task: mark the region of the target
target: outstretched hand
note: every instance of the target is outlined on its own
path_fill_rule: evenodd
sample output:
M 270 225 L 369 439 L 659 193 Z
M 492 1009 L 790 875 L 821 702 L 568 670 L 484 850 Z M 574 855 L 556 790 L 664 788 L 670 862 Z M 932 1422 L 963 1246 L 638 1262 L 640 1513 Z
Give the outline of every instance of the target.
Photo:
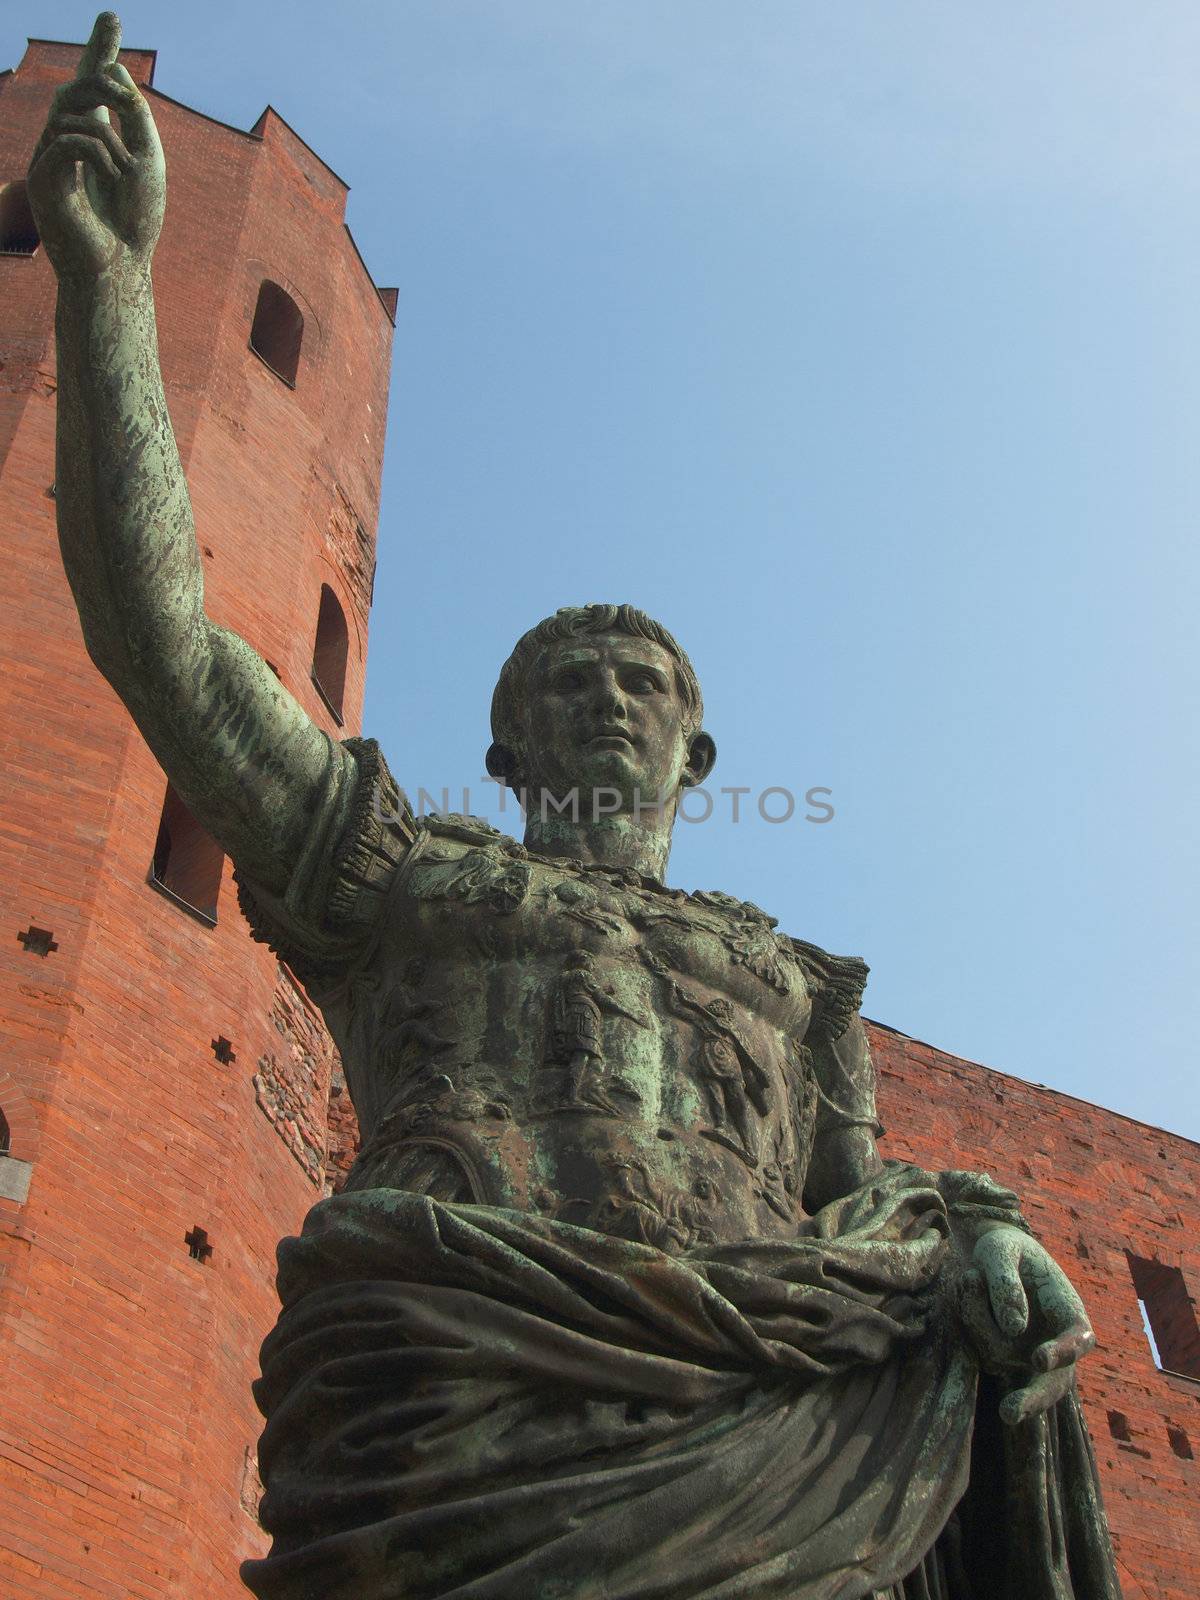
M 46 127 L 35 150 L 28 174 L 28 194 L 42 242 L 59 277 L 91 279 L 116 266 L 147 266 L 161 230 L 165 201 L 165 167 L 160 140 L 148 106 L 127 70 L 117 60 L 121 36 L 120 20 L 110 11 L 98 16 L 75 78 L 56 92 Z M 115 112 L 120 131 L 113 127 L 109 111 Z
M 1014 1384 L 999 1407 L 1002 1420 L 1011 1426 L 1048 1409 L 1067 1394 L 1074 1380 L 1074 1363 L 1097 1343 L 1081 1300 L 1060 1267 L 1037 1241 L 1016 1228 L 1001 1226 L 983 1235 L 976 1243 L 962 1286 L 962 1315 L 986 1369 L 1009 1378 Z

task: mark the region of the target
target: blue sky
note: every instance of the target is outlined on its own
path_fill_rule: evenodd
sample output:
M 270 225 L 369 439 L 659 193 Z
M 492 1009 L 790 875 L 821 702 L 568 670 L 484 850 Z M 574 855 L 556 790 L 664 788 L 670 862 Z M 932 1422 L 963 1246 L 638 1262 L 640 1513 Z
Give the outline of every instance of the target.
M 949 1050 L 1194 1136 L 1200 1123 L 1194 1039 L 1197 985 L 1197 594 L 1200 180 L 1200 10 L 1185 2 L 972 5 L 895 0 L 417 0 L 325 6 L 239 3 L 124 6 L 127 43 L 158 48 L 160 89 L 245 128 L 269 100 L 352 186 L 348 220 L 378 281 L 401 286 L 366 722 L 411 788 L 472 785 L 477 809 L 496 808 L 479 779 L 494 674 L 520 631 L 560 604 L 627 598 L 662 618 L 694 656 L 720 756 L 712 784 L 833 790 L 830 824 L 733 822 L 721 795 L 711 821 L 679 829 L 671 880 L 753 898 L 799 935 L 871 962 L 867 1013 Z M 0 17 L 1 64 L 18 61 L 26 34 L 83 39 L 92 13 L 52 0 Z

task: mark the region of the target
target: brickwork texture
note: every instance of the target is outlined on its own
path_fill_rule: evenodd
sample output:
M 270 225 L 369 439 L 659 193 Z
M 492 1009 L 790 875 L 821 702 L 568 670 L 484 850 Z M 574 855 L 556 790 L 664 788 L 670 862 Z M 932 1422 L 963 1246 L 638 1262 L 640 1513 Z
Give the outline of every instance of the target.
M 236 1600 L 238 1561 L 266 1546 L 257 1522 L 256 1413 L 249 1389 L 259 1342 L 274 1320 L 274 1246 L 323 1192 L 332 1049 L 315 1012 L 271 955 L 248 938 L 226 863 L 212 927 L 148 883 L 166 784 L 125 711 L 88 661 L 57 552 L 53 501 L 55 402 L 52 272 L 42 253 L 0 256 L 0 527 L 7 584 L 0 675 L 0 1105 L 10 1128 L 9 1164 L 27 1163 L 28 1198 L 0 1203 L 0 1597 L 45 1600 Z M 154 91 L 150 51 L 122 56 L 151 99 L 170 167 L 169 213 L 154 269 L 165 386 L 195 509 L 211 615 L 250 640 L 331 735 L 358 732 L 395 302 L 380 297 L 344 225 L 346 186 L 272 110 L 248 132 L 221 125 Z M 21 180 L 56 85 L 75 71 L 79 47 L 33 41 L 17 69 L 0 77 L 0 186 Z M 284 288 L 305 319 L 295 386 L 285 383 L 248 345 L 262 280 Z M 309 679 L 322 586 L 334 590 L 349 627 L 342 727 Z

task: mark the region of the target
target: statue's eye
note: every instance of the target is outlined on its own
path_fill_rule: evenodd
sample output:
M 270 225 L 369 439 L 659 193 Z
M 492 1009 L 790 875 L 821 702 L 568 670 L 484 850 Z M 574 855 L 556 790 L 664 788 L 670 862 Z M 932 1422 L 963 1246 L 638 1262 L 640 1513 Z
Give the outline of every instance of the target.
M 659 686 L 653 676 L 647 673 L 635 673 L 627 681 L 626 686 L 631 693 L 646 694 L 657 692 Z
M 581 686 L 581 678 L 577 672 L 565 671 L 555 675 L 553 686 L 558 693 L 568 694 L 577 692 Z

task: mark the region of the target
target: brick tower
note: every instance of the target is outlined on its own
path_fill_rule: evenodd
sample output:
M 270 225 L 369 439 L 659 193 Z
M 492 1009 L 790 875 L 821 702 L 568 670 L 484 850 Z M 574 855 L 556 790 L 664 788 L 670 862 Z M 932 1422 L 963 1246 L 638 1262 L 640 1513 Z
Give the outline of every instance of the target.
M 332 1051 L 317 1018 L 275 958 L 247 937 L 225 861 L 174 796 L 123 708 L 88 660 L 57 552 L 53 498 L 55 399 L 53 274 L 37 244 L 21 181 L 56 86 L 74 73 L 82 46 L 34 40 L 17 69 L 0 75 L 0 528 L 6 584 L 0 691 L 0 1038 L 0 1594 L 6 1599 L 237 1600 L 239 1560 L 266 1547 L 256 1522 L 255 1413 L 249 1391 L 259 1341 L 274 1320 L 273 1248 L 322 1193 Z M 152 90 L 154 52 L 123 50 L 121 59 L 149 96 L 167 155 L 170 201 L 154 270 L 164 382 L 195 509 L 211 614 L 254 644 L 320 725 L 336 736 L 357 731 L 362 698 L 395 295 L 374 285 L 343 222 L 347 187 L 270 108 L 248 133 L 219 123 Z

